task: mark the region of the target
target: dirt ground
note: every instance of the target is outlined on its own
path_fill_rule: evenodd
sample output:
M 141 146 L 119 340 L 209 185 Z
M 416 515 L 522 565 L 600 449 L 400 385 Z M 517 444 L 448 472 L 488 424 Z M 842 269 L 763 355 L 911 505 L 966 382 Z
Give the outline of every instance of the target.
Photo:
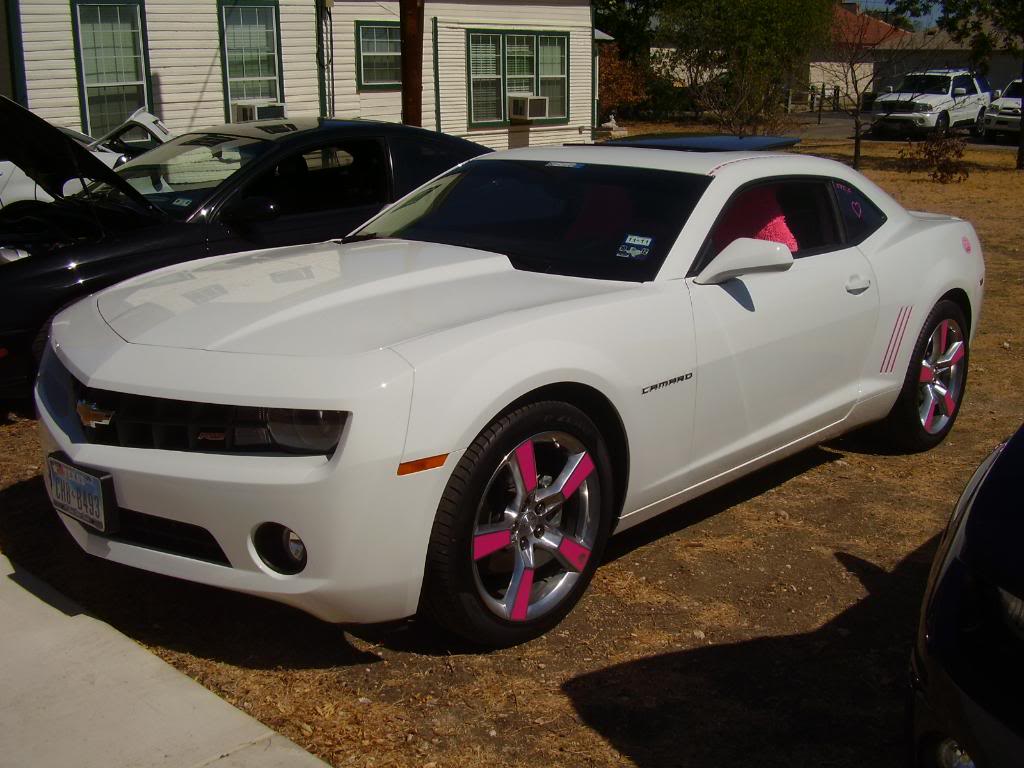
M 0 549 L 20 567 L 34 573 L 211 690 L 334 765 L 387 766 L 832 766 L 900 766 L 906 665 L 930 559 L 953 504 L 977 463 L 1024 420 L 1024 322 L 1024 260 L 1019 226 L 1024 174 L 1012 172 L 1012 152 L 970 148 L 970 180 L 950 187 L 889 170 L 897 144 L 868 142 L 867 173 L 908 207 L 960 215 L 975 223 L 989 263 L 985 304 L 972 355 L 967 397 L 955 429 L 944 445 L 922 456 L 889 455 L 857 435 L 807 451 L 614 539 L 586 597 L 570 617 L 548 636 L 521 647 L 480 655 L 452 645 L 419 624 L 345 630 L 270 603 L 141 572 L 87 557 L 74 545 L 45 499 L 34 421 L 15 414 L 0 422 Z M 849 142 L 807 140 L 801 150 L 849 158 Z

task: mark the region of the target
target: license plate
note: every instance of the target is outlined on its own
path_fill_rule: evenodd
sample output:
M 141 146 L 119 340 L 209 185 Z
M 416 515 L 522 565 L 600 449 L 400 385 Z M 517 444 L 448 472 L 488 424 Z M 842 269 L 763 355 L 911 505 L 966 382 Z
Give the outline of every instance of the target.
M 53 506 L 59 511 L 100 532 L 107 532 L 109 528 L 108 503 L 113 501 L 112 485 L 109 474 L 101 473 L 76 467 L 51 455 L 48 459 L 48 491 Z

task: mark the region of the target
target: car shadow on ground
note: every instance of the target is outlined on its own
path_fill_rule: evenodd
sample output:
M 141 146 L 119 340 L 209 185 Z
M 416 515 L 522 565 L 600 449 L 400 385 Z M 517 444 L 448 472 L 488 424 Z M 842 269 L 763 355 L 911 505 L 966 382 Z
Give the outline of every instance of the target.
M 295 609 L 268 601 L 134 569 L 87 555 L 75 543 L 48 502 L 41 477 L 37 477 L 0 490 L 0 550 L 16 565 L 12 580 L 27 589 L 24 574 L 30 574 L 82 606 L 84 610 L 144 645 L 226 662 L 245 668 L 319 669 L 358 664 L 366 666 L 379 660 L 376 655 L 353 648 L 341 626 L 325 623 Z M 28 589 L 46 601 L 45 594 Z
M 743 642 L 680 651 L 624 663 L 569 680 L 563 686 L 582 720 L 640 768 L 700 766 L 901 765 L 903 754 L 903 712 L 908 662 L 921 600 L 938 537 L 934 537 L 889 572 L 855 556 L 837 551 L 835 556 L 846 569 L 860 580 L 868 594 L 864 599 L 815 631 L 782 637 L 761 637 Z

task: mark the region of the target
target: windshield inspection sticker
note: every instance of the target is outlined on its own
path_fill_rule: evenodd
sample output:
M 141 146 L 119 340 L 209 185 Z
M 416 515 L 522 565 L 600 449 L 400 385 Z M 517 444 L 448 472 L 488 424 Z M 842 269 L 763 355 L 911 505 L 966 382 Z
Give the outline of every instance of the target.
M 172 205 L 182 207 L 186 207 L 191 205 L 192 201 L 188 198 L 176 198 L 172 203 Z
M 546 166 L 551 167 L 572 168 L 576 169 L 585 167 L 583 163 L 579 163 L 559 161 L 550 161 L 545 164 Z
M 646 259 L 649 255 L 655 238 L 629 234 L 619 246 L 616 255 L 621 258 L 640 260 Z

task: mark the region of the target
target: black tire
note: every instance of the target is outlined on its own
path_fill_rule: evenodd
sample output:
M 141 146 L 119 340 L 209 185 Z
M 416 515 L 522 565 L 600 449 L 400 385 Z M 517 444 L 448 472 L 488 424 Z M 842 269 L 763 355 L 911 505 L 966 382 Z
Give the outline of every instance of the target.
M 979 112 L 974 123 L 971 127 L 971 135 L 977 138 L 981 137 L 985 134 L 984 123 L 985 110 L 983 107 Z
M 581 410 L 564 402 L 546 401 L 523 406 L 496 419 L 474 440 L 458 463 L 441 498 L 430 537 L 419 609 L 443 628 L 477 645 L 501 648 L 537 638 L 559 623 L 573 608 L 586 589 L 601 558 L 612 523 L 614 497 L 610 456 L 598 428 Z M 553 433 L 568 436 L 586 451 L 594 464 L 585 481 L 586 494 L 573 492 L 557 515 L 564 522 L 582 514 L 583 504 L 592 546 L 583 569 L 564 569 L 567 577 L 572 570 L 572 580 L 560 581 L 555 571 L 563 567 L 559 560 L 537 547 L 537 552 L 551 559 L 536 571 L 538 576 L 526 599 L 529 606 L 544 611 L 535 617 L 520 616 L 518 621 L 499 615 L 493 603 L 485 603 L 484 567 L 490 557 L 507 558 L 510 562 L 519 555 L 515 538 L 504 548 L 482 558 L 473 547 L 480 513 L 488 507 L 508 509 L 507 495 L 513 492 L 512 486 L 498 482 L 504 464 L 518 447 Z M 536 456 L 537 478 L 552 465 L 558 473 L 556 451 L 561 447 L 557 441 L 546 445 Z M 507 605 L 515 580 L 509 582 L 504 598 Z M 542 489 L 551 476 L 545 475 L 536 488 Z M 494 490 L 506 495 L 492 502 Z M 516 535 L 523 535 L 516 525 L 509 526 Z M 505 577 L 498 573 L 494 578 L 498 583 Z M 543 450 L 551 454 L 546 462 Z
M 947 112 L 943 112 L 937 117 L 934 133 L 940 137 L 946 137 L 950 135 L 950 117 Z
M 963 312 L 956 303 L 944 299 L 937 303 L 927 318 L 915 344 L 899 397 L 883 423 L 883 433 L 891 444 L 906 452 L 922 452 L 930 449 L 942 442 L 949 433 L 960 411 L 966 389 L 969 363 L 969 329 Z M 959 362 L 959 384 L 951 394 L 954 405 L 951 413 L 946 413 L 942 404 L 935 405 L 939 420 L 930 428 L 926 426 L 922 411 L 925 407 L 925 391 L 930 386 L 921 382 L 923 363 L 935 353 L 931 350 L 932 337 L 943 322 L 952 322 L 958 328 L 962 343 L 962 357 Z

